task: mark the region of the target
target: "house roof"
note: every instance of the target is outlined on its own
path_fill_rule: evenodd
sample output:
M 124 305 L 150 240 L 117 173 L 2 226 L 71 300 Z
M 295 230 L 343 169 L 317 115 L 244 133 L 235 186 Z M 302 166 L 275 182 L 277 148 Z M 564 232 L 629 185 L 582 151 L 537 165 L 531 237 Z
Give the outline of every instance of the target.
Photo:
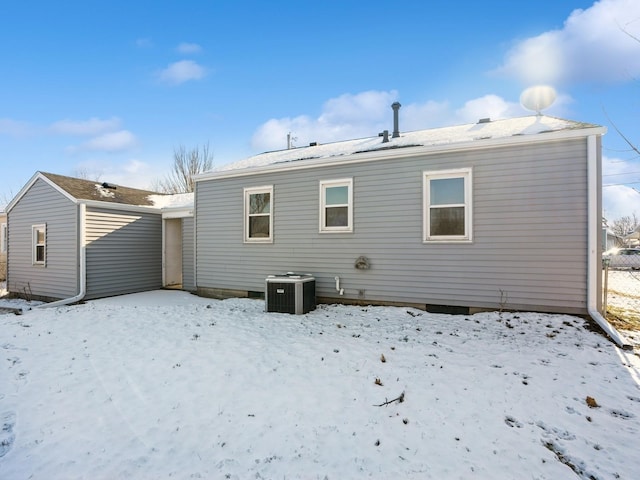
M 523 138 L 552 138 L 550 134 L 585 135 L 584 130 L 597 129 L 594 133 L 605 134 L 606 129 L 597 125 L 540 115 L 533 115 L 522 117 L 492 121 L 486 119 L 477 123 L 401 133 L 399 137 L 393 139 L 389 133 L 389 142 L 383 142 L 380 136 L 322 144 L 263 153 L 229 164 L 221 166 L 198 176 L 195 180 L 202 180 L 236 174 L 250 173 L 269 167 L 273 168 L 289 166 L 291 168 L 311 163 L 319 165 L 336 161 L 347 156 L 380 154 L 415 147 L 433 150 L 445 150 L 451 148 L 477 148 L 498 142 L 505 143 L 522 141 Z
M 155 194 L 148 197 L 153 203 L 155 207 L 165 210 L 172 209 L 176 209 L 193 208 L 194 202 L 194 195 L 193 191 L 188 193 L 166 194 Z
M 36 172 L 29 181 L 11 201 L 6 209 L 7 214 L 38 180 L 44 181 L 75 203 L 84 202 L 98 202 L 112 204 L 114 208 L 124 208 L 161 209 L 167 202 L 164 197 L 173 197 L 173 195 L 163 194 L 156 192 L 106 183 L 103 183 L 44 172 Z
M 113 203 L 141 206 L 155 206 L 154 201 L 148 197 L 151 195 L 162 195 L 155 192 L 122 186 L 70 177 L 44 172 L 38 172 L 76 199 L 81 200 L 90 200 Z

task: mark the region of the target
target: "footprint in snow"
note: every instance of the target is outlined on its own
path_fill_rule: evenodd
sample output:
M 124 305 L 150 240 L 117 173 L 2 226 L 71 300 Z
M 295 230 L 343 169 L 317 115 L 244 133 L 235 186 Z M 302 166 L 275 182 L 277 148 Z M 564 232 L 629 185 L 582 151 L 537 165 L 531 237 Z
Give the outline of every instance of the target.
M 629 419 L 634 417 L 634 414 L 631 413 L 623 410 L 616 410 L 612 409 L 609 413 L 614 417 L 625 419 Z
M 509 416 L 506 416 L 504 420 L 507 425 L 513 428 L 513 427 L 522 428 L 522 424 L 513 417 Z
M 13 431 L 15 425 L 16 417 L 13 412 L 6 412 L 0 415 L 0 422 L 2 425 L 0 432 L 0 458 L 7 454 L 11 449 L 13 445 L 15 439 L 15 435 Z
M 27 371 L 23 370 L 18 373 L 15 378 L 22 383 L 25 384 L 27 383 L 27 377 L 29 373 L 29 371 Z

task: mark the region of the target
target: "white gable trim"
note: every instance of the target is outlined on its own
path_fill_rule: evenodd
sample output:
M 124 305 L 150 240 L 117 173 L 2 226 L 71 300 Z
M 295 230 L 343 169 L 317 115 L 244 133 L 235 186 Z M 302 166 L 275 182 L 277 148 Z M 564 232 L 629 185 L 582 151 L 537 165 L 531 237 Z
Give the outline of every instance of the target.
M 74 197 L 60 187 L 40 172 L 36 172 L 27 183 L 13 199 L 6 208 L 7 214 L 20 200 L 31 188 L 38 180 L 42 180 L 57 191 L 74 203 L 78 204 L 78 199 Z

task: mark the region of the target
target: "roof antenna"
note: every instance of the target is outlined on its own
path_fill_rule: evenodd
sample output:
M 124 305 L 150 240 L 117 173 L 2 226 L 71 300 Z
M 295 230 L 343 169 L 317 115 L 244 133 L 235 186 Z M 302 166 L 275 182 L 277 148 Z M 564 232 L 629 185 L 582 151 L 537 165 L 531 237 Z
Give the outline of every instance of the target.
M 392 134 L 392 138 L 396 138 L 400 137 L 399 128 L 398 123 L 399 125 L 398 113 L 401 106 L 402 105 L 398 102 L 394 102 L 391 106 L 393 110 L 394 114 L 394 129 Z
M 297 137 L 293 137 L 291 133 L 292 132 L 288 132 L 287 137 L 287 149 L 292 149 L 293 147 L 293 142 L 297 141 Z
M 520 103 L 525 109 L 536 112 L 536 115 L 540 116 L 542 115 L 541 111 L 550 107 L 554 102 L 556 98 L 556 93 L 554 87 L 543 85 L 538 85 L 525 89 L 520 96 Z

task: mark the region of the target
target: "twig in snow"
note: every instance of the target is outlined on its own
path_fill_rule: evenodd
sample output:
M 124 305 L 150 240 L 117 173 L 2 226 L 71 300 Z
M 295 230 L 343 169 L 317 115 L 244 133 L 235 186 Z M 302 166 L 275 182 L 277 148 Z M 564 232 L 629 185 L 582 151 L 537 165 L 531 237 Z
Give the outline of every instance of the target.
M 391 400 L 384 400 L 386 401 L 381 404 L 377 405 L 373 405 L 379 407 L 386 406 L 392 403 L 398 401 L 396 402 L 400 403 L 404 402 L 404 398 L 405 394 L 406 393 L 402 392 L 399 397 L 396 398 Z

